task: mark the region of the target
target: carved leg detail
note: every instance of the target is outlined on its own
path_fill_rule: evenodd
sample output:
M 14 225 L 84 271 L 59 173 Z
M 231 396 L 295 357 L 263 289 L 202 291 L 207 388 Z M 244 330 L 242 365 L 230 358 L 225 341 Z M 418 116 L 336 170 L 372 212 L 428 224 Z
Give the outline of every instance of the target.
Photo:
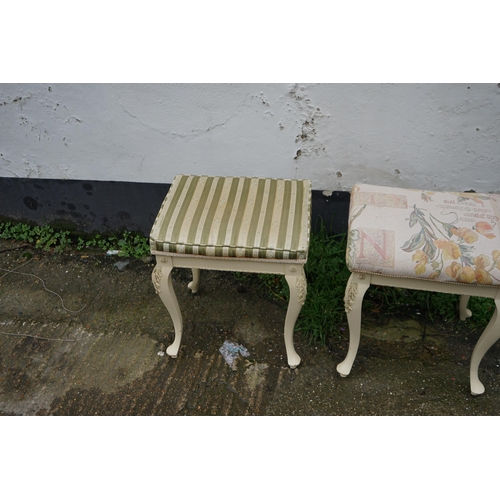
M 290 297 L 285 321 L 284 332 L 284 337 L 288 364 L 292 369 L 299 365 L 301 360 L 300 356 L 296 353 L 293 342 L 293 336 L 296 320 L 305 301 L 307 293 L 307 283 L 304 271 L 302 266 L 298 267 L 292 266 L 285 275 L 290 291 Z
M 188 284 L 188 288 L 191 290 L 193 294 L 198 292 L 200 279 L 200 269 L 193 268 L 192 270 L 193 280 Z
M 470 296 L 465 295 L 461 295 L 460 298 L 459 308 L 460 320 L 464 321 L 465 320 L 469 317 L 471 317 L 472 313 L 467 307 Z
M 500 337 L 500 317 L 498 312 L 500 307 L 500 294 L 497 294 L 497 298 L 495 300 L 496 309 L 491 319 L 477 343 L 472 354 L 470 368 L 470 377 L 471 393 L 474 395 L 478 395 L 484 393 L 484 385 L 479 381 L 478 372 L 479 364 L 487 351 Z
M 369 275 L 359 275 L 351 274 L 347 284 L 344 300 L 349 326 L 349 347 L 345 360 L 337 365 L 337 371 L 343 377 L 347 376 L 350 372 L 356 356 L 359 345 L 360 338 L 361 316 L 363 297 L 370 285 L 370 279 Z
M 177 356 L 182 338 L 182 333 L 183 325 L 181 313 L 172 283 L 171 272 L 173 268 L 171 264 L 171 259 L 165 259 L 166 263 L 163 265 L 157 265 L 153 271 L 152 277 L 156 292 L 160 297 L 168 311 L 172 319 L 175 333 L 174 342 L 168 347 L 166 351 L 168 355 L 174 358 Z

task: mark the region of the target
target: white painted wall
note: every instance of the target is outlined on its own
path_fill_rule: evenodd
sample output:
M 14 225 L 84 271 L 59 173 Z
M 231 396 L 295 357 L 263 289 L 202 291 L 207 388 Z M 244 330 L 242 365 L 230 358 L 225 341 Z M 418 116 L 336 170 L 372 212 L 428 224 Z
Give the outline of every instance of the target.
M 0 84 L 0 176 L 14 177 L 171 182 L 176 173 L 311 178 L 315 190 L 349 190 L 356 181 L 413 188 L 467 190 L 500 193 L 500 87 L 494 84 Z

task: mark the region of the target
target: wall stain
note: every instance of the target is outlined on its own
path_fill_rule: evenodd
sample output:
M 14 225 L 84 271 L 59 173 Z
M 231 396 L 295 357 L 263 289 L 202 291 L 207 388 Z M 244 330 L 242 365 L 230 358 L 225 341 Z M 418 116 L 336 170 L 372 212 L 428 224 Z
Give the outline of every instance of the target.
M 37 201 L 33 198 L 29 196 L 25 196 L 23 200 L 24 204 L 28 209 L 33 210 L 37 210 L 39 205 Z
M 297 154 L 294 159 L 296 159 L 300 156 L 318 155 L 326 150 L 325 145 L 318 139 L 316 128 L 318 124 L 325 116 L 321 111 L 321 109 L 313 104 L 311 99 L 306 96 L 306 88 L 295 83 L 290 89 L 288 94 L 298 108 L 302 115 L 300 132 L 296 137 L 295 142 L 300 145 L 300 155 Z
M 0 102 L 0 106 L 4 106 L 17 103 L 19 102 L 21 105 L 21 109 L 22 107 L 23 101 L 25 101 L 31 99 L 32 96 L 30 95 L 28 96 L 23 96 L 25 97 L 20 96 L 16 96 L 15 98 L 8 101 L 6 101 Z

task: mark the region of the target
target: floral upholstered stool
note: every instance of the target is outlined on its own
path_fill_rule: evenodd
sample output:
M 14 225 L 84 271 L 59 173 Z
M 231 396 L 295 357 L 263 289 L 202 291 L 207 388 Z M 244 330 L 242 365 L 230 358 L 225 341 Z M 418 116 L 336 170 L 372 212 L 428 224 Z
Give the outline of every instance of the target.
M 156 218 L 150 236 L 151 253 L 156 255 L 156 265 L 152 275 L 154 287 L 172 317 L 175 333 L 174 341 L 167 349 L 167 354 L 177 358 L 181 340 L 183 327 L 182 317 L 171 279 L 171 272 L 174 267 L 192 268 L 193 280 L 188 286 L 195 294 L 199 288 L 200 269 L 280 274 L 284 275 L 290 289 L 290 296 L 284 329 L 284 335 L 288 364 L 294 369 L 301 361 L 293 346 L 293 332 L 296 319 L 306 298 L 307 288 L 303 267 L 306 262 L 309 244 L 311 209 L 311 182 L 307 180 L 294 180 L 236 177 L 220 177 L 177 175 L 174 180 Z
M 351 272 L 345 295 L 345 303 L 350 333 L 349 349 L 345 360 L 337 366 L 337 370 L 343 377 L 349 374 L 359 346 L 362 302 L 364 295 L 370 284 L 457 294 L 461 295 L 459 307 L 461 320 L 465 320 L 471 313 L 467 306 L 469 295 L 494 298 L 496 308 L 492 318 L 476 345 L 471 358 L 470 371 L 471 392 L 475 395 L 484 393 L 484 387 L 478 377 L 478 367 L 485 353 L 500 337 L 500 322 L 498 311 L 500 304 L 500 195 L 488 194 L 423 191 L 358 184 L 353 187 L 350 204 L 347 265 Z

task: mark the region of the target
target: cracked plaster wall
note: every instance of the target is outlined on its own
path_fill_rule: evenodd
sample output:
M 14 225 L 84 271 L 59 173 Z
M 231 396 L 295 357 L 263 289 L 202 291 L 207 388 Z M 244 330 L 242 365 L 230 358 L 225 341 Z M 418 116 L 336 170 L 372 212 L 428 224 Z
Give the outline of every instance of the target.
M 413 188 L 467 190 L 500 192 L 500 87 L 496 84 L 0 84 L 0 176 L 27 178 L 101 180 L 169 183 L 177 173 L 311 178 L 314 190 L 350 190 L 357 181 Z

